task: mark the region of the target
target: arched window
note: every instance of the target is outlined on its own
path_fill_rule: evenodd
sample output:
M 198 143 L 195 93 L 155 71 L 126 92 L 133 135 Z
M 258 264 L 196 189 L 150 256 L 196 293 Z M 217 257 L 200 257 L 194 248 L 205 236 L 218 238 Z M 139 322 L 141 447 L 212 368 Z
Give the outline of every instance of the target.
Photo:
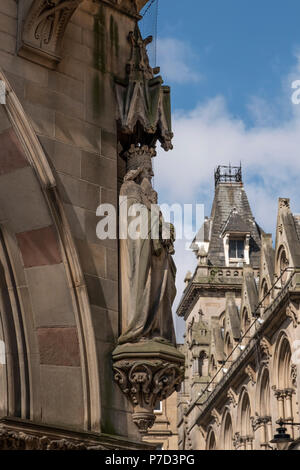
M 280 339 L 278 344 L 277 367 L 277 388 L 275 391 L 275 395 L 277 399 L 278 411 L 278 418 L 282 418 L 286 421 L 294 421 L 294 411 L 296 408 L 295 392 L 292 377 L 291 348 L 288 338 L 283 334 Z M 294 437 L 294 433 L 295 431 L 293 426 L 288 427 L 288 432 Z
M 278 388 L 281 389 L 292 388 L 291 373 L 291 350 L 289 342 L 286 337 L 282 337 L 280 344 L 278 359 L 277 371 L 278 383 Z
M 263 307 L 266 308 L 269 306 L 271 298 L 270 299 L 270 295 L 268 285 L 265 279 L 264 279 L 262 283 L 261 292 L 261 298 L 263 301 Z
M 227 413 L 224 421 L 224 429 L 223 431 L 224 435 L 223 439 L 224 443 L 224 450 L 232 450 L 233 448 L 233 433 L 232 420 L 230 415 L 228 411 Z
M 261 416 L 270 416 L 270 388 L 269 373 L 267 369 L 265 369 L 262 376 L 261 383 L 260 404 L 260 412 Z
M 281 285 L 283 286 L 286 282 L 288 278 L 288 271 L 285 270 L 289 267 L 289 261 L 285 248 L 282 246 L 279 251 L 278 260 L 279 272 L 279 276 L 281 276 Z
M 250 403 L 248 393 L 245 393 L 242 400 L 241 409 L 241 436 L 246 437 L 250 436 L 251 432 L 252 432 L 251 427 L 251 423 L 250 419 L 251 413 Z
M 229 333 L 226 334 L 225 345 L 225 354 L 227 358 L 231 353 L 232 353 L 233 347 L 231 340 L 230 335 Z M 232 360 L 232 357 L 229 359 Z
M 260 416 L 263 420 L 261 425 L 260 442 L 261 447 L 265 449 L 265 450 L 270 449 L 269 444 L 270 439 L 271 441 L 272 431 L 272 424 L 270 406 L 270 386 L 269 371 L 265 368 L 262 373 L 260 383 L 260 387 L 258 399 L 258 403 L 260 412 Z
M 216 440 L 214 431 L 211 429 L 208 435 L 207 440 L 207 447 L 206 445 L 207 450 L 216 450 Z
M 247 308 L 245 308 L 243 309 L 242 318 L 242 326 L 241 324 L 242 329 L 242 333 L 245 334 L 247 331 L 247 337 L 249 337 L 250 331 L 248 331 L 249 327 L 250 327 L 251 323 L 248 312 Z

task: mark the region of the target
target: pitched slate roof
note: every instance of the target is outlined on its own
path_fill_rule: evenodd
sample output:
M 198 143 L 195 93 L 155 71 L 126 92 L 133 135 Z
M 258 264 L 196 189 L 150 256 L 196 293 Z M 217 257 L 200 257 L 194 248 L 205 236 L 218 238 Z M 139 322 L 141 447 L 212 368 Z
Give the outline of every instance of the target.
M 210 218 L 211 228 L 210 232 L 211 234 L 208 253 L 208 260 L 211 265 L 218 266 L 225 266 L 225 260 L 224 247 L 222 234 L 226 228 L 226 221 L 235 231 L 250 232 L 250 262 L 253 267 L 259 267 L 261 243 L 261 235 L 262 231 L 255 221 L 248 200 L 243 183 L 221 183 L 216 186 L 215 195 Z

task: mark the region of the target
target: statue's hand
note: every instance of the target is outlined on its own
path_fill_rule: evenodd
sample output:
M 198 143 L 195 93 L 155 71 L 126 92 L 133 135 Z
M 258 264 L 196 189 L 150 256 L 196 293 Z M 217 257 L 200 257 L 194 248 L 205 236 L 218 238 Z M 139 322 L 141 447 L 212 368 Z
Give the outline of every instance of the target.
M 154 238 L 153 243 L 153 247 L 154 255 L 156 256 L 160 256 L 162 252 L 163 248 L 160 242 L 160 240 L 155 240 Z

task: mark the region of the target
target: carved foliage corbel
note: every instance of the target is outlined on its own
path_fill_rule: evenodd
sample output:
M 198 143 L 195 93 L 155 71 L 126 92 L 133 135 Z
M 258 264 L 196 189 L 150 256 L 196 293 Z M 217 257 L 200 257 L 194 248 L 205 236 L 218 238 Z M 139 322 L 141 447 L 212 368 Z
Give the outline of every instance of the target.
M 296 327 L 300 324 L 299 307 L 299 302 L 290 302 L 286 308 L 286 314 L 292 321 L 294 328 L 298 328 Z
M 252 384 L 253 385 L 255 385 L 256 381 L 256 373 L 253 368 L 252 368 L 250 364 L 246 366 L 245 371 L 245 372 L 249 377 Z

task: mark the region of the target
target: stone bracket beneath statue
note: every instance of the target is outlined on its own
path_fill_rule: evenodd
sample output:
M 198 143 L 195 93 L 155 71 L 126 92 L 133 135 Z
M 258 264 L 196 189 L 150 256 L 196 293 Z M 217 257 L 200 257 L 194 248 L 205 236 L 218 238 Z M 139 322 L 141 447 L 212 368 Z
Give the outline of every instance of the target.
M 76 9 L 83 0 L 33 0 L 32 2 L 26 0 L 23 2 L 19 2 L 18 13 L 19 34 L 18 41 L 18 54 L 23 57 L 31 61 L 52 69 L 54 69 L 61 59 L 61 46 L 65 31 L 69 21 Z
M 123 345 L 117 346 L 113 353 L 113 361 L 114 379 L 133 406 L 134 412 L 132 417 L 140 432 L 144 434 L 153 426 L 155 419 L 154 409 L 157 403 L 169 397 L 174 391 L 179 389 L 180 385 L 184 378 L 184 357 L 174 346 L 167 342 L 160 342 L 152 340 L 135 343 L 128 343 Z

